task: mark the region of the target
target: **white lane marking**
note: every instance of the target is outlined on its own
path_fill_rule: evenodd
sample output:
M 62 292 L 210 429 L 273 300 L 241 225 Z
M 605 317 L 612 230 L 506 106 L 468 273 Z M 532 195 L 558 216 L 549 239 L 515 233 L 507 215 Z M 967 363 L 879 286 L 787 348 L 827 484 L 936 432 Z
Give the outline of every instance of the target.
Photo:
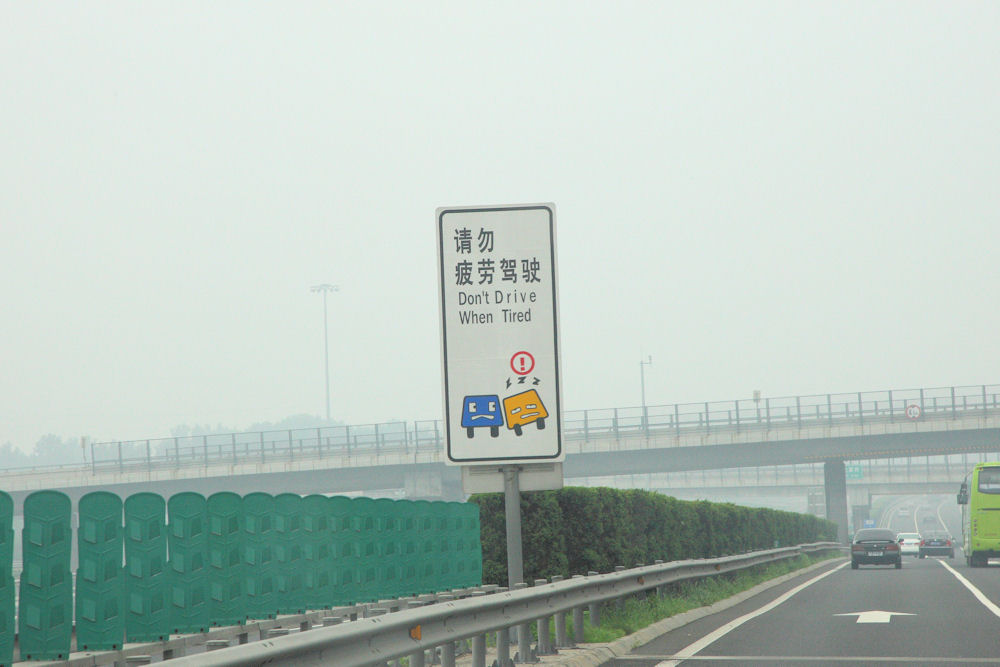
M 1000 618 L 1000 607 L 989 600 L 987 596 L 953 568 L 948 563 L 943 560 L 938 560 L 938 562 L 954 575 L 988 610 L 996 616 Z
M 910 656 L 905 657 L 893 656 L 735 656 L 696 655 L 683 658 L 692 662 L 730 662 L 738 664 L 778 664 L 787 662 L 793 665 L 800 665 L 811 662 L 830 663 L 838 664 L 845 663 L 859 663 L 866 665 L 889 663 L 900 663 L 910 667 L 916 658 Z M 920 656 L 920 664 L 954 664 L 963 665 L 980 664 L 997 666 L 996 657 L 982 658 L 972 658 L 930 657 Z M 631 662 L 641 662 L 662 657 L 655 655 L 642 655 L 640 656 L 620 656 L 614 660 L 615 664 L 627 665 Z M 676 656 L 661 656 L 665 659 L 671 659 Z
M 898 615 L 912 616 L 916 614 L 900 612 L 892 612 L 876 610 L 870 611 L 834 614 L 834 616 L 857 616 L 856 623 L 890 623 L 893 615 Z
M 676 658 L 658 663 L 655 667 L 675 667 L 687 657 L 692 656 L 741 625 L 775 608 L 802 590 L 848 565 L 848 561 L 799 585 L 762 607 L 743 616 L 733 620 L 677 652 Z

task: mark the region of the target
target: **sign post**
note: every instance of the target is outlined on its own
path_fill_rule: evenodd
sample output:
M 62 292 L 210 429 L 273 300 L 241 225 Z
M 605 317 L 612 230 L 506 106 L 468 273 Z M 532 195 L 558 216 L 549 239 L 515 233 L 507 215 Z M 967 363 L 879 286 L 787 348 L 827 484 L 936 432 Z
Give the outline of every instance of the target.
M 562 488 L 562 416 L 557 297 L 554 204 L 479 207 L 449 207 L 436 210 L 439 269 L 446 464 L 463 466 L 463 489 L 469 493 L 504 489 L 507 521 L 509 585 L 523 580 L 520 523 L 519 490 L 526 489 Z

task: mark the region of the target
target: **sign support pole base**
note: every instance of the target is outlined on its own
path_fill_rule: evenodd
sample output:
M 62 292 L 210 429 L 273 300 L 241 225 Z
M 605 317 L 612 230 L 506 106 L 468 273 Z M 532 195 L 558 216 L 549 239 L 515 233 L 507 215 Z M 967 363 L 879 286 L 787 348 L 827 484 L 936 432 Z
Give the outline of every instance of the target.
M 512 589 L 516 583 L 523 583 L 523 562 L 519 478 L 520 466 L 505 466 L 501 468 L 504 478 L 504 485 L 507 549 L 508 573 L 508 587 Z

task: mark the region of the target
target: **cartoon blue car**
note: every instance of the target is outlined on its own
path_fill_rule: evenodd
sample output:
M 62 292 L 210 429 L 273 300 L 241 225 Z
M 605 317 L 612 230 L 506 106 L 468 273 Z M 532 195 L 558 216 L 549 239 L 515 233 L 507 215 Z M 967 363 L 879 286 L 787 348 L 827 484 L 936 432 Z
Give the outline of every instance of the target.
M 468 437 L 474 438 L 474 428 L 490 427 L 490 435 L 497 438 L 499 434 L 499 427 L 504 425 L 504 419 L 498 395 L 475 395 L 463 397 L 463 413 L 461 423 L 462 427 L 466 428 Z

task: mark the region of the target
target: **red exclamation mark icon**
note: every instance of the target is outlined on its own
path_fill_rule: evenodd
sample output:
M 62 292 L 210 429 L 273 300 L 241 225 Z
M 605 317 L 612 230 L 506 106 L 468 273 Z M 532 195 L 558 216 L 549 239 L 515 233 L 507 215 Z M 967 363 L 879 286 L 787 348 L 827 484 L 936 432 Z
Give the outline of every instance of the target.
M 532 372 L 535 366 L 535 361 L 532 355 L 526 351 L 519 351 L 512 356 L 510 360 L 510 367 L 512 371 L 518 375 L 524 376 Z

